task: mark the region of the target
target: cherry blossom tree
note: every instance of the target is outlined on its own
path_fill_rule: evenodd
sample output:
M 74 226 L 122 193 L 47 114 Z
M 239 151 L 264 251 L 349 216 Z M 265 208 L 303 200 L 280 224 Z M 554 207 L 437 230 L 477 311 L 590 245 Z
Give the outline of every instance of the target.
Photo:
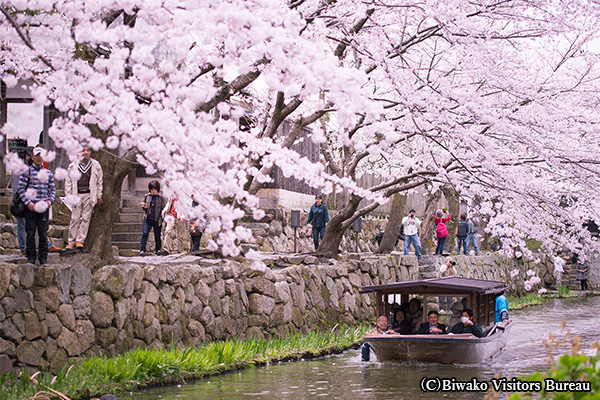
M 105 262 L 110 261 L 110 232 L 117 215 L 122 180 L 137 163 L 162 175 L 166 194 L 181 199 L 185 215 L 211 215 L 209 231 L 220 235 L 210 245 L 229 255 L 239 254 L 238 241 L 251 239 L 251 232 L 236 223 L 249 210 L 259 220 L 263 215 L 255 195 L 275 167 L 329 194 L 335 184 L 349 188 L 350 198 L 331 221 L 320 251 L 336 253 L 343 233 L 353 221 L 393 195 L 424 185 L 433 191 L 448 184 L 463 196 L 481 196 L 481 211 L 491 217 L 489 224 L 522 248 L 525 235 L 574 248 L 592 243 L 580 228 L 582 218 L 599 216 L 592 189 L 598 182 L 597 86 L 598 68 L 595 53 L 580 54 L 598 35 L 598 8 L 592 1 L 420 2 L 333 0 L 252 0 L 159 2 L 154 0 L 139 1 L 3 0 L 0 4 L 0 77 L 9 87 L 22 79 L 33 80 L 32 93 L 39 105 L 52 103 L 65 116 L 55 121 L 48 134 L 74 158 L 82 140 L 100 153 L 105 175 L 105 207 L 95 214 L 87 247 Z M 310 140 L 323 145 L 323 163 L 312 164 L 291 149 L 302 129 L 311 127 Z M 359 188 L 353 181 L 364 171 L 384 176 L 384 182 L 372 188 Z M 284 138 L 275 135 L 285 120 L 293 127 Z M 186 204 L 193 192 L 201 206 L 193 210 Z M 5 159 L 10 170 L 20 167 L 10 155 Z M 3 134 L 19 128 L 5 125 Z M 241 130 L 240 121 L 253 121 Z M 360 207 L 364 198 L 375 202 Z

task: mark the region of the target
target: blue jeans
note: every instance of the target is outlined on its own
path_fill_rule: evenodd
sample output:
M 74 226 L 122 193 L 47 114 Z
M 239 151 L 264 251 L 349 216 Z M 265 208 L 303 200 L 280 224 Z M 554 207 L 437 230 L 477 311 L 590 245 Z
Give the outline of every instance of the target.
M 155 252 L 158 252 L 161 248 L 161 226 L 155 221 L 143 220 L 143 232 L 141 240 L 141 245 L 140 250 L 144 252 L 146 251 L 146 246 L 151 227 L 154 231 L 155 245 Z
M 439 254 L 439 255 L 443 254 L 444 247 L 447 237 L 443 237 L 445 238 L 437 238 L 438 242 L 437 243 L 437 248 L 436 246 L 435 254 Z
M 315 250 L 317 250 L 319 246 L 319 236 L 322 240 L 325 234 L 326 226 L 320 227 L 314 227 L 313 225 L 313 240 L 315 248 Z
M 467 241 L 467 237 L 457 237 L 457 244 L 458 242 L 457 252 L 460 253 L 461 246 L 463 247 L 465 256 L 467 253 L 468 255 L 468 248 Z
M 478 233 L 471 233 L 467 235 L 466 251 L 468 254 L 471 248 L 471 243 L 473 243 L 473 248 L 475 249 L 475 253 L 477 254 L 479 253 L 478 240 Z
M 26 234 L 25 223 L 25 219 L 24 217 L 22 218 L 17 218 L 17 235 L 19 248 L 21 252 L 25 251 L 26 249 Z
M 420 259 L 422 254 L 421 251 L 421 245 L 420 240 L 418 234 L 413 234 L 415 235 L 406 235 L 405 237 L 404 250 L 404 255 L 408 255 L 411 242 L 413 243 L 415 249 L 415 253 L 418 259 L 419 258 Z

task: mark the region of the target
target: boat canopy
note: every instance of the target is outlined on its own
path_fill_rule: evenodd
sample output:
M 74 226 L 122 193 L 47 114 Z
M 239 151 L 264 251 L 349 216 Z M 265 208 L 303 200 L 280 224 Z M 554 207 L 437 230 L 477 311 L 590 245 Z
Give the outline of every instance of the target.
M 398 282 L 381 285 L 366 286 L 361 289 L 360 294 L 365 293 L 378 292 L 382 294 L 418 294 L 453 295 L 464 294 L 465 292 L 476 293 L 483 295 L 500 293 L 507 289 L 506 283 L 502 282 L 450 276 L 446 277 L 409 281 Z

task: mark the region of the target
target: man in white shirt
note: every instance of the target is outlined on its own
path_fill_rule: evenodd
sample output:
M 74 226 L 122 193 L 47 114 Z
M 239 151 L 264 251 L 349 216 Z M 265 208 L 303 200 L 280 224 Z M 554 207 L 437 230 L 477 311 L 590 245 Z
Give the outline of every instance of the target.
M 564 272 L 564 268 L 563 268 L 566 263 L 566 261 L 562 258 L 561 254 L 562 255 L 561 251 L 557 251 L 557 255 L 554 258 L 555 275 L 556 279 L 556 286 L 557 288 L 561 286 L 562 286 L 562 276 Z
M 415 250 L 415 254 L 419 260 L 422 254 L 420 240 L 418 234 L 418 228 L 422 222 L 415 217 L 416 210 L 412 209 L 409 211 L 409 215 L 403 218 L 402 223 L 404 226 L 405 239 L 404 250 L 404 255 L 408 255 L 411 242 L 413 243 Z

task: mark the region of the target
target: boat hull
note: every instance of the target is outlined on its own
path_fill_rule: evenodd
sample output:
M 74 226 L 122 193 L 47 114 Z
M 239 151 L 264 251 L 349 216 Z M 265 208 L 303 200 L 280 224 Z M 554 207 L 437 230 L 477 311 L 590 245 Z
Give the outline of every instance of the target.
M 493 356 L 505 346 L 512 323 L 503 330 L 498 330 L 489 337 L 477 338 L 470 334 L 448 335 L 365 335 L 364 341 L 368 343 L 376 355 L 379 361 L 395 360 L 428 362 L 446 364 L 476 364 Z

